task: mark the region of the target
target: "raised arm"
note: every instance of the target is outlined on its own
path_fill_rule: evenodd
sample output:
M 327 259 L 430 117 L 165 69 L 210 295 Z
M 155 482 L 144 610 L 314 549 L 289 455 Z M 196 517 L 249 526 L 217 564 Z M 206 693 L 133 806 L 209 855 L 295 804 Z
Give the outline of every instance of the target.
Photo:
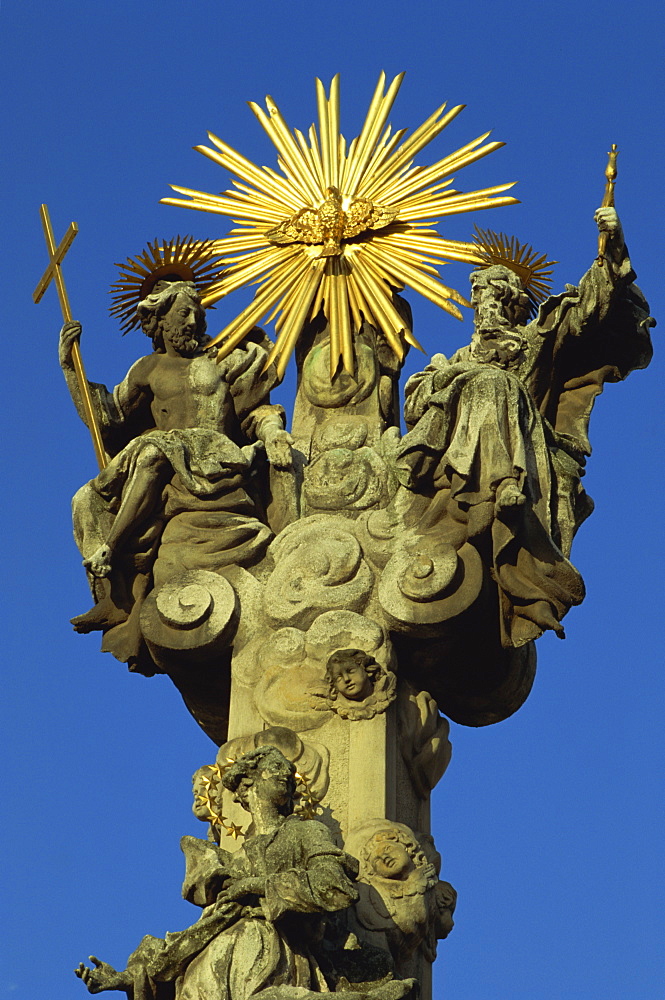
M 102 384 L 88 381 L 92 403 L 106 450 L 113 456 L 127 441 L 153 424 L 149 409 L 151 396 L 147 384 L 147 368 L 150 364 L 150 358 L 142 358 L 132 366 L 125 379 L 111 392 Z M 72 358 L 73 345 L 80 339 L 82 328 L 80 322 L 72 321 L 64 325 L 61 331 L 59 346 L 59 360 L 71 396 L 81 420 L 88 426 L 79 383 L 75 371 Z

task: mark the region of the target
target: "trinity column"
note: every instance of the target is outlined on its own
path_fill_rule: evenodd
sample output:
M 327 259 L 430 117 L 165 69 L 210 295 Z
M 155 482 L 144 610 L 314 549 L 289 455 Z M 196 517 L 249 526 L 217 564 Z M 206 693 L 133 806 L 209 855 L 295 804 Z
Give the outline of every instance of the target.
M 100 631 L 102 648 L 137 673 L 170 676 L 191 715 L 217 748 L 194 776 L 194 811 L 203 823 L 201 838 L 183 837 L 184 897 L 195 906 L 190 927 L 140 941 L 121 972 L 97 958 L 75 970 L 91 993 L 118 989 L 134 1000 L 294 1000 L 331 992 L 384 1000 L 431 995 L 431 969 L 441 940 L 451 933 L 457 893 L 445 878 L 445 843 L 435 843 L 430 824 L 430 796 L 450 762 L 449 721 L 479 727 L 505 719 L 523 704 L 535 678 L 537 637 L 550 629 L 563 638 L 563 617 L 584 598 L 584 582 L 570 559 L 573 536 L 594 507 L 583 487 L 591 409 L 605 385 L 649 364 L 652 317 L 637 286 L 614 203 L 617 148 L 610 151 L 604 198 L 596 213 L 599 253 L 577 285 L 550 295 L 551 262 L 515 238 L 477 228 L 468 243 L 438 233 L 447 216 L 515 203 L 506 183 L 467 193 L 452 189 L 453 175 L 502 146 L 484 135 L 425 167 L 418 155 L 463 109 L 441 106 L 410 134 L 387 123 L 402 77 L 387 84 L 381 75 L 360 134 L 348 144 L 340 132 L 339 79 L 316 87 L 318 126 L 290 130 L 272 98 L 250 107 L 277 149 L 276 169 L 257 166 L 215 135 L 197 149 L 235 179 L 221 196 L 179 187 L 163 202 L 233 219 L 229 235 L 156 241 L 120 266 L 111 309 L 124 331 L 141 330 L 152 343 L 114 390 L 87 380 L 79 352 L 80 326 L 71 316 L 60 268 L 76 227 L 56 247 L 45 206 L 42 211 L 50 262 L 34 298 L 55 278 L 64 312 L 59 358 L 75 407 L 92 432 L 100 471 L 73 498 L 74 529 L 93 599 L 72 621 L 76 632 Z M 473 308 L 474 335 L 449 358 L 438 353 L 400 389 L 400 368 L 416 340 L 407 296 L 420 292 L 453 316 Z M 207 307 L 252 282 L 257 288 L 252 302 L 220 331 L 207 331 Z M 442 283 L 436 267 L 449 259 L 471 265 L 471 300 Z M 297 367 L 297 392 L 289 415 L 269 397 L 291 362 Z M 273 340 L 258 324 L 275 324 Z

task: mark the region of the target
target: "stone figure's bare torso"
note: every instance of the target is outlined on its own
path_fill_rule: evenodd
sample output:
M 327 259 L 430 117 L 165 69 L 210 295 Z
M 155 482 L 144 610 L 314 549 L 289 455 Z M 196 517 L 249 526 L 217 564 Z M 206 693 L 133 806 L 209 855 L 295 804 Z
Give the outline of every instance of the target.
M 203 354 L 192 358 L 159 353 L 144 357 L 137 362 L 128 375 L 126 385 L 128 404 L 134 405 L 147 396 L 150 400 L 150 408 L 156 429 L 164 431 L 183 428 L 198 427 L 227 433 L 231 407 L 230 389 L 224 379 L 222 369 L 211 356 Z

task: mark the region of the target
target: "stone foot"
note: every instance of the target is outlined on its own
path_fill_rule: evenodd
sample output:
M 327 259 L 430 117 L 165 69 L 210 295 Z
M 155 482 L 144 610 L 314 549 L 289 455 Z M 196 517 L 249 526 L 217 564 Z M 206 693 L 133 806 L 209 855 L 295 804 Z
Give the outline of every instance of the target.
M 117 608 L 109 597 L 105 597 L 87 612 L 71 619 L 71 623 L 75 631 L 82 634 L 86 634 L 95 631 L 105 631 L 126 621 L 128 617 L 127 613 Z

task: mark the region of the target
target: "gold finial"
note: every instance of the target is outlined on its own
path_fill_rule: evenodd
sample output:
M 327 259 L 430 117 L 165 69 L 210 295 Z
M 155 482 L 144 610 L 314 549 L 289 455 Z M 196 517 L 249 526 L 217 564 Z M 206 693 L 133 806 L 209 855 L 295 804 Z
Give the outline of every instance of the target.
M 483 230 L 476 226 L 474 240 L 477 255 L 476 259 L 478 270 L 494 265 L 502 265 L 511 269 L 518 275 L 528 294 L 533 314 L 540 304 L 550 293 L 552 268 L 556 261 L 548 261 L 545 254 L 538 256 L 530 245 L 521 243 L 513 236 L 509 237 L 503 233 L 496 233 L 490 230 Z
M 615 203 L 614 198 L 615 183 L 618 173 L 616 164 L 618 153 L 618 149 L 616 144 L 612 144 L 610 151 L 608 153 L 608 162 L 605 171 L 606 182 L 604 194 L 601 207 L 613 207 Z M 598 242 L 598 254 L 597 261 L 600 266 L 602 266 L 605 254 L 607 239 L 607 233 L 604 231 L 599 233 Z

